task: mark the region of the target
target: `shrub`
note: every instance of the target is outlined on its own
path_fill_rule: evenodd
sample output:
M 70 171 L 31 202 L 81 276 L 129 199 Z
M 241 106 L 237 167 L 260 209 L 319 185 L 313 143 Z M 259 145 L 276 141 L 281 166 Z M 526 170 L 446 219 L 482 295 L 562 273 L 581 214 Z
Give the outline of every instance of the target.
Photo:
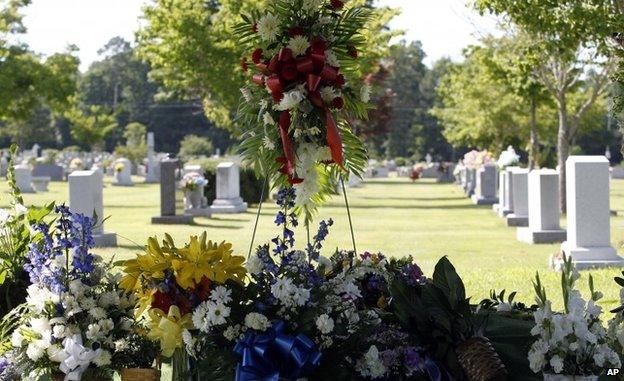
M 240 171 L 240 194 L 244 201 L 250 204 L 257 204 L 260 199 L 262 192 L 262 187 L 264 180 L 263 178 L 258 179 L 255 174 L 252 168 L 241 166 Z M 227 159 L 199 159 L 192 161 L 192 164 L 200 165 L 204 173 L 204 176 L 208 182 L 208 186 L 206 187 L 204 193 L 209 203 L 211 203 L 216 197 L 216 171 L 217 165 L 221 162 L 227 161 Z M 265 202 L 268 198 L 269 194 L 268 185 L 265 187 L 264 198 Z
M 403 157 L 398 157 L 394 159 L 397 166 L 402 167 L 407 165 L 407 159 Z
M 208 138 L 195 135 L 186 135 L 180 143 L 180 147 L 179 156 L 184 159 L 188 159 L 196 157 L 207 156 L 211 154 L 213 150 L 213 146 L 211 142 Z

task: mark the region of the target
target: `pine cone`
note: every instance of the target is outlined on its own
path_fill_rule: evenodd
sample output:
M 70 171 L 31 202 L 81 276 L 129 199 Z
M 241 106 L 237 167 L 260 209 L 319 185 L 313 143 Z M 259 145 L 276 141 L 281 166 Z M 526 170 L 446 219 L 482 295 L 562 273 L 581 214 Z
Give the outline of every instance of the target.
M 503 381 L 507 379 L 507 372 L 503 363 L 489 340 L 484 337 L 475 337 L 462 342 L 457 349 L 458 360 L 469 381 Z

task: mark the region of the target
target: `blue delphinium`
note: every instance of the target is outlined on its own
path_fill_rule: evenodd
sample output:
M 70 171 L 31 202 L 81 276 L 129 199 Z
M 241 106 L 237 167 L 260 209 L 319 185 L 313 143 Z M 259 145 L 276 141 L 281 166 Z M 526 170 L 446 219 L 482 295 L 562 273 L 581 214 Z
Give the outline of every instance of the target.
M 93 225 L 93 220 L 83 215 L 73 213 L 64 205 L 55 207 L 55 212 L 58 216 L 55 222 L 53 232 L 49 224 L 40 223 L 32 227 L 33 231 L 43 236 L 39 243 L 32 243 L 29 248 L 28 259 L 24 269 L 29 273 L 31 283 L 36 284 L 38 283 L 50 288 L 54 292 L 63 292 L 67 290 L 67 285 L 71 280 L 80 279 L 86 284 L 91 284 L 93 271 L 95 270 L 94 257 L 90 252 L 95 243 L 92 233 Z M 71 258 L 71 263 L 68 263 L 68 258 Z

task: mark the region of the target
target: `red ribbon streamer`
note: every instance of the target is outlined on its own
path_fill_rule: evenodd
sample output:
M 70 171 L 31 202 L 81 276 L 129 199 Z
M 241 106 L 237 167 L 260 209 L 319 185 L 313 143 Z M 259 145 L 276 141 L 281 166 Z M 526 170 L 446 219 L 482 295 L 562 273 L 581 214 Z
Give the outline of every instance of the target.
M 342 140 L 335 121 L 332 114 L 331 110 L 325 108 L 326 118 L 327 142 L 331 152 L 332 160 L 342 168 L 343 168 L 343 159 Z

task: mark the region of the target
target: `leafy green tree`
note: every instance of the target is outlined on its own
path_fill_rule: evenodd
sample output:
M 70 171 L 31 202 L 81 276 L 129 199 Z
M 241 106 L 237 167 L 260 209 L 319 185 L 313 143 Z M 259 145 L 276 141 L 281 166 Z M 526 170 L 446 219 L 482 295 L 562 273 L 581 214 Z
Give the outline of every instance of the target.
M 140 123 L 134 122 L 127 125 L 124 130 L 123 135 L 126 141 L 125 145 L 118 145 L 115 149 L 116 154 L 127 158 L 136 165 L 140 164 L 147 154 L 147 147 L 146 136 L 147 130 L 146 126 Z
M 71 130 L 71 134 L 74 140 L 81 144 L 84 148 L 88 148 L 95 151 L 103 149 L 104 138 L 117 129 L 118 125 L 113 115 L 105 111 L 104 107 L 93 105 L 82 108 L 76 105 L 65 112 L 65 116 L 70 122 L 72 126 Z
M 206 116 L 218 126 L 237 131 L 232 119 L 240 97 L 239 90 L 246 79 L 239 65 L 241 58 L 250 57 L 252 52 L 246 51 L 232 32 L 233 27 L 241 21 L 241 13 L 249 14 L 263 9 L 268 0 L 249 1 L 233 0 L 156 0 L 152 5 L 145 8 L 144 15 L 147 25 L 139 31 L 138 36 L 140 56 L 148 61 L 152 68 L 151 76 L 164 84 L 166 91 L 162 96 L 184 97 L 188 99 L 201 99 Z M 386 25 L 396 12 L 387 8 L 375 9 L 376 17 L 372 18 L 365 35 L 367 49 L 359 54 L 367 61 L 365 67 L 369 68 L 371 73 L 376 71 L 376 63 L 385 55 L 388 42 L 395 33 L 388 30 Z M 348 2 L 347 7 L 366 3 L 366 0 L 353 0 Z M 357 73 L 361 76 L 369 73 Z
M 213 146 L 211 142 L 208 138 L 195 135 L 186 135 L 180 144 L 180 149 L 179 156 L 186 160 L 195 157 L 204 156 L 210 156 L 213 150 Z
M 531 39 L 542 53 L 538 58 L 539 66 L 535 71 L 539 80 L 548 90 L 556 101 L 559 119 L 557 149 L 558 163 L 560 170 L 560 209 L 565 212 L 566 201 L 565 186 L 566 180 L 565 163 L 570 152 L 570 143 L 578 133 L 581 119 L 600 96 L 606 93 L 609 77 L 616 70 L 616 62 L 608 57 L 614 57 L 613 49 L 622 50 L 612 41 L 624 28 L 622 0 L 564 0 L 560 1 L 540 0 L 521 2 L 513 0 L 478 0 L 474 3 L 478 9 L 505 16 L 513 23 L 529 33 Z M 581 87 L 586 99 L 575 108 L 569 108 L 568 94 Z

